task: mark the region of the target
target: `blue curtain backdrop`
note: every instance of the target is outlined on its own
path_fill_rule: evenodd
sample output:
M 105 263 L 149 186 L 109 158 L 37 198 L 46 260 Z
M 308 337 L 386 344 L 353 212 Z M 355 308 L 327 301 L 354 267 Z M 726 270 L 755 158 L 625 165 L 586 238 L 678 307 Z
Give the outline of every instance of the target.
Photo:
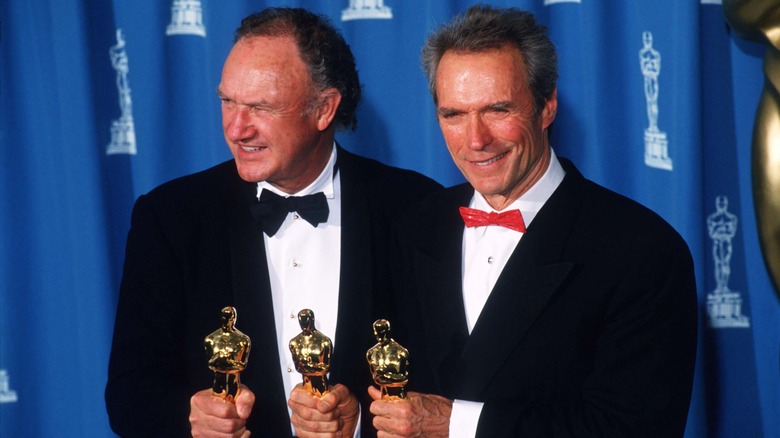
M 211 166 L 230 157 L 221 134 L 219 103 L 214 90 L 240 18 L 265 6 L 304 6 L 329 16 L 343 32 L 356 55 L 365 94 L 357 132 L 337 137 L 349 150 L 430 175 L 447 186 L 463 181 L 445 150 L 419 61 L 419 51 L 427 32 L 475 2 L 462 0 L 313 0 L 303 1 L 219 0 L 5 0 L 0 3 L 0 271 L 0 436 L 111 437 L 102 398 L 125 241 L 133 199 L 164 181 Z M 559 112 L 551 140 L 557 154 L 571 158 L 587 176 L 654 209 L 676 227 L 686 239 L 695 257 L 700 304 L 700 346 L 687 437 L 780 437 L 780 306 L 761 259 L 753 211 L 749 163 L 753 116 L 764 79 L 760 66 L 765 47 L 730 34 L 718 0 L 517 0 L 488 2 L 532 10 L 548 27 L 560 53 Z

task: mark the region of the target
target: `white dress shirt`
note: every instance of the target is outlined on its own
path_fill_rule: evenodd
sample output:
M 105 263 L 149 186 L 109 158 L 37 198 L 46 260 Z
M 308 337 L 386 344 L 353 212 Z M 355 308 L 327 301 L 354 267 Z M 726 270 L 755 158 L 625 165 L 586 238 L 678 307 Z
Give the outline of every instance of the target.
M 492 290 L 507 262 L 524 233 L 497 226 L 479 226 L 481 227 L 464 228 L 462 249 L 463 297 L 468 329 L 471 333 Z M 538 182 L 501 212 L 519 209 L 528 228 L 536 215 L 562 181 L 565 173 L 553 151 L 549 166 Z M 454 400 L 450 423 L 450 438 L 474 437 L 483 405 L 481 402 Z M 493 211 L 481 193 L 475 192 L 470 202 L 469 207 L 489 212 Z
M 302 196 L 322 191 L 326 196 L 329 209 L 328 220 L 315 227 L 294 212 L 288 214 L 277 233 L 270 237 L 264 234 L 264 240 L 273 301 L 280 368 L 287 400 L 293 387 L 302 381 L 302 376 L 296 371 L 289 348 L 289 341 L 301 332 L 297 316 L 300 310 L 307 308 L 314 312 L 315 328 L 330 338 L 333 343 L 332 354 L 338 354 L 338 347 L 335 342 L 335 337 L 338 314 L 339 282 L 341 253 L 341 195 L 339 174 L 334 172 L 337 151 L 334 145 L 330 160 L 321 174 L 307 187 L 292 196 Z M 267 182 L 259 182 L 257 188 L 258 199 L 263 190 L 269 190 L 285 197 L 290 195 L 280 191 Z

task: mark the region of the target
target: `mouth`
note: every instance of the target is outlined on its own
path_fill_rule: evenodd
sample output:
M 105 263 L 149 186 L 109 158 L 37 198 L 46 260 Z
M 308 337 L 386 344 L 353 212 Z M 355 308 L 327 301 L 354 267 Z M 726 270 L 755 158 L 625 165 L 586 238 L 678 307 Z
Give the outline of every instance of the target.
M 262 149 L 261 147 L 254 147 L 240 146 L 240 147 L 243 151 L 248 153 L 255 152 L 256 152 Z
M 488 160 L 479 162 L 474 161 L 471 163 L 477 166 L 487 166 L 501 159 L 505 156 L 506 156 L 508 152 L 505 152 L 501 154 Z

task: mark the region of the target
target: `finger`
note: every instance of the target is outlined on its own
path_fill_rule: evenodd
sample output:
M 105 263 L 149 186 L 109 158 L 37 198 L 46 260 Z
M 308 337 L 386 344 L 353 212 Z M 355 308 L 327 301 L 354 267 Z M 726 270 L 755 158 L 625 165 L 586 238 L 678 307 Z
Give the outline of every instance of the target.
M 379 430 L 377 432 L 377 438 L 397 438 L 400 436 L 391 432 L 387 432 Z
M 392 426 L 393 426 L 394 422 L 387 418 L 376 416 L 372 422 L 373 427 L 377 430 L 377 438 L 382 437 L 395 437 L 395 431 Z
M 237 419 L 225 419 L 209 416 L 192 419 L 190 417 L 192 436 L 224 436 L 239 437 L 245 430 L 245 420 Z
M 349 418 L 359 415 L 360 404 L 355 394 L 348 390 L 347 386 L 343 386 L 344 390 L 344 397 L 339 400 L 336 408 L 339 416 Z
M 202 421 L 198 424 L 199 428 L 198 430 L 216 432 L 238 436 L 237 433 L 241 432 L 245 429 L 246 421 L 239 418 L 223 418 L 211 416 L 201 417 Z
M 201 412 L 206 415 L 222 418 L 237 418 L 238 416 L 235 405 L 226 401 L 221 398 L 212 395 L 211 390 L 207 388 L 207 390 L 200 391 L 191 397 L 190 403 L 191 405 L 191 411 L 196 410 Z
M 211 389 L 200 391 L 191 397 L 191 401 L 190 414 L 189 419 L 193 435 L 198 436 L 214 436 L 239 437 L 245 430 L 246 420 L 239 417 L 236 406 L 232 403 L 226 401 L 220 397 L 212 396 Z M 253 402 L 253 395 L 250 390 L 245 403 Z
M 349 398 L 350 392 L 348 388 L 342 384 L 337 384 L 330 388 L 329 392 L 322 396 L 319 400 L 316 407 L 318 411 L 323 412 L 321 413 L 329 412 L 335 409 L 343 402 Z
M 291 423 L 295 428 L 297 436 L 303 437 L 312 436 L 317 433 L 333 433 L 339 431 L 339 422 L 337 417 L 331 412 L 323 414 L 314 409 L 301 405 L 291 401 L 290 404 L 292 410 Z
M 307 421 L 314 421 L 323 422 L 332 421 L 337 418 L 335 412 L 333 411 L 323 413 L 318 411 L 318 410 L 307 405 L 301 404 L 291 400 L 288 403 L 293 415 Z
M 371 413 L 378 417 L 383 417 L 392 420 L 404 420 L 409 418 L 414 412 L 414 400 L 408 398 L 404 401 L 390 400 L 376 400 L 371 403 L 369 410 Z
M 368 392 L 372 399 L 375 400 L 380 400 L 381 398 L 381 391 L 377 388 L 373 386 L 369 386 L 368 388 Z
M 293 388 L 290 394 L 290 402 L 294 402 L 301 405 L 308 407 L 315 410 L 320 399 L 307 391 L 299 384 Z
M 255 402 L 255 396 L 253 392 L 247 387 L 241 383 L 239 392 L 235 400 L 236 413 L 240 418 L 245 420 L 249 418 Z
M 295 415 L 291 417 L 291 423 L 294 427 L 298 437 L 313 436 L 317 434 L 334 434 L 339 431 L 339 423 L 337 420 L 325 421 L 315 421 L 307 420 Z
M 293 416 L 297 416 L 306 421 L 317 421 L 324 422 L 336 420 L 336 411 L 331 411 L 321 412 L 317 409 L 320 399 L 303 389 L 299 384 L 292 392 L 288 405 L 292 412 Z
M 392 415 L 392 407 L 387 401 L 379 400 L 374 400 L 369 407 L 369 411 L 376 416 L 391 417 Z

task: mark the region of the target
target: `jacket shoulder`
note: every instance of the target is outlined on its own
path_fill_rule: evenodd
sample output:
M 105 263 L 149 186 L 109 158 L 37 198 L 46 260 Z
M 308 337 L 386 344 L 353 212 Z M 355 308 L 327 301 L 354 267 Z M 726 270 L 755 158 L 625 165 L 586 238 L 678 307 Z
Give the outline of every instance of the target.
M 198 172 L 176 178 L 161 184 L 148 192 L 146 196 L 153 198 L 166 198 L 171 196 L 180 197 L 202 197 L 211 193 L 217 192 L 226 185 L 239 183 L 241 180 L 238 174 L 234 160 L 229 160 L 212 167 Z
M 418 172 L 388 165 L 373 159 L 360 156 L 340 149 L 340 164 L 344 177 L 351 181 L 364 185 L 369 192 L 381 193 L 387 202 L 401 201 L 409 203 L 414 203 L 428 195 L 441 189 L 441 185 L 433 179 Z
M 134 208 L 134 217 L 153 215 L 160 221 L 175 228 L 199 221 L 220 218 L 250 202 L 256 190 L 255 185 L 242 180 L 238 174 L 234 161 L 230 160 L 205 170 L 171 180 L 158 186 L 137 199 Z

